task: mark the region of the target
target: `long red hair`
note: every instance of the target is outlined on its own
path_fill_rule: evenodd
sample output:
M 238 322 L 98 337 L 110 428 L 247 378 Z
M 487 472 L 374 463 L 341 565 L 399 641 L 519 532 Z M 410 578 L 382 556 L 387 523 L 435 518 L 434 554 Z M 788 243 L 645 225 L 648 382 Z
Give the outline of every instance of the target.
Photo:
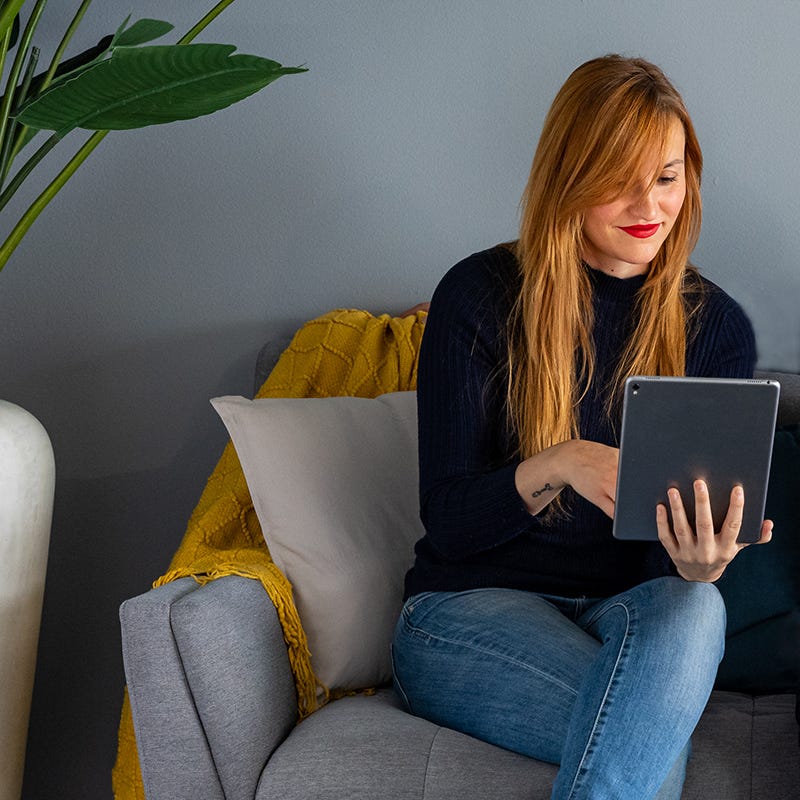
M 660 69 L 644 60 L 611 55 L 585 63 L 572 73 L 555 98 L 545 122 L 523 198 L 520 238 L 513 246 L 521 269 L 522 287 L 509 320 L 508 401 L 510 422 L 519 442 L 520 456 L 525 457 L 579 434 L 578 404 L 595 371 L 592 332 L 593 323 L 590 279 L 581 261 L 583 212 L 590 207 L 604 204 L 631 190 L 652 163 L 653 152 L 663 152 L 672 126 L 679 120 L 685 134 L 686 197 L 674 227 L 652 263 L 638 298 L 638 322 L 609 389 L 609 398 L 616 397 L 625 378 L 632 374 L 680 375 L 684 373 L 688 313 L 685 302 L 687 287 L 697 285 L 688 259 L 699 235 L 702 217 L 700 191 L 702 155 L 690 117 L 680 95 Z

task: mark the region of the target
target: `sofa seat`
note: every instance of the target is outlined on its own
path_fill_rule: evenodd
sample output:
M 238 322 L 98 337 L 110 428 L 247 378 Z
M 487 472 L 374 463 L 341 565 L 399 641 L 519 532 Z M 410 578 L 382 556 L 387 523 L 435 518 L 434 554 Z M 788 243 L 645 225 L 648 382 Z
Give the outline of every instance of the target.
M 298 725 L 273 755 L 257 789 L 256 800 L 340 800 L 371 800 L 382 796 L 412 800 L 468 800 L 501 797 L 505 800 L 548 800 L 556 767 L 515 754 L 405 713 L 391 689 L 384 689 L 372 696 L 347 697 L 330 704 Z M 753 696 L 727 692 L 715 692 L 693 739 L 693 751 L 683 795 L 685 800 L 772 800 L 795 798 L 800 786 L 800 757 L 786 748 L 786 739 L 796 735 L 794 695 Z M 781 770 L 775 770 L 775 751 L 786 754 Z
M 382 797 L 434 800 L 502 797 L 508 800 L 536 800 L 548 798 L 556 767 L 496 747 L 406 713 L 391 689 L 386 688 L 371 696 L 346 697 L 329 704 L 300 723 L 273 755 L 259 785 L 257 800 L 315 800 L 329 799 L 368 800 Z
M 763 800 L 783 798 L 790 800 L 800 798 L 800 752 L 794 744 L 799 737 L 795 714 L 796 694 L 785 694 L 757 696 L 732 692 L 715 691 L 692 737 L 693 750 L 682 800 L 706 800 L 710 798 Z
M 283 635 L 274 607 L 258 582 L 231 575 L 201 586 L 186 578 L 127 601 L 122 609 L 124 649 L 148 800 L 327 800 L 352 800 L 380 798 L 427 800 L 482 800 L 493 798 L 536 800 L 549 798 L 556 767 L 500 749 L 406 713 L 389 687 L 370 695 L 356 695 L 334 700 L 295 726 L 296 702 Z M 715 690 L 695 732 L 683 800 L 800 800 L 800 759 L 794 694 L 754 695 Z

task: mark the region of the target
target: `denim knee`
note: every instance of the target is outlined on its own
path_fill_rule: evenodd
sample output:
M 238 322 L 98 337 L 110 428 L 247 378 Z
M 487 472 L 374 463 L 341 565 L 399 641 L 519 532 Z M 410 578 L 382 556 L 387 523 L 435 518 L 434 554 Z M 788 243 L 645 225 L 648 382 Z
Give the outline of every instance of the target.
M 635 631 L 640 647 L 652 647 L 679 660 L 699 660 L 716 667 L 724 653 L 726 614 L 724 602 L 718 588 L 711 583 L 690 582 L 678 577 L 662 577 L 641 584 L 619 595 L 599 603 L 584 614 L 578 623 L 602 640 Z
M 698 610 L 704 610 L 709 620 L 724 627 L 726 620 L 726 611 L 724 601 L 720 592 L 716 585 L 712 583 L 696 581 L 689 581 L 679 578 L 673 578 L 672 581 L 679 582 L 682 587 L 687 598 L 687 602 Z
M 706 646 L 716 644 L 718 651 L 717 663 L 723 659 L 727 616 L 724 600 L 716 585 L 707 582 L 687 581 L 680 578 L 670 579 L 679 597 L 675 602 L 675 613 L 684 615 L 694 623 L 692 628 L 699 642 Z

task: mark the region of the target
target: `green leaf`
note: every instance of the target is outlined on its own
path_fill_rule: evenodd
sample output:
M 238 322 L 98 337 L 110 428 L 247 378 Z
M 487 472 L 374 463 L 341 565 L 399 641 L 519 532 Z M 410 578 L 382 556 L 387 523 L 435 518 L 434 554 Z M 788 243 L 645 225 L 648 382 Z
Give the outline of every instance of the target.
M 161 37 L 172 30 L 174 26 L 170 23 L 160 20 L 148 19 L 138 20 L 131 28 L 126 27 L 130 19 L 130 14 L 118 29 L 113 36 L 105 37 L 98 46 L 63 64 L 50 84 L 53 85 L 73 78 L 90 67 L 106 59 L 117 46 L 137 46 Z M 69 64 L 78 62 L 74 68 L 68 68 Z M 83 57 L 91 55 L 90 60 Z
M 212 113 L 247 97 L 284 75 L 305 72 L 304 68 L 284 67 L 274 61 L 250 55 L 233 55 L 234 45 L 197 44 L 130 48 L 118 46 L 110 58 L 53 87 L 23 107 L 17 117 L 17 121 L 32 128 L 52 130 L 63 136 L 75 128 L 94 130 L 124 130 L 188 119 Z
M 120 30 L 114 38 L 111 47 L 123 46 L 136 46 L 141 45 L 159 38 L 173 30 L 174 26 L 168 22 L 160 20 L 146 18 L 138 21 L 130 27 Z

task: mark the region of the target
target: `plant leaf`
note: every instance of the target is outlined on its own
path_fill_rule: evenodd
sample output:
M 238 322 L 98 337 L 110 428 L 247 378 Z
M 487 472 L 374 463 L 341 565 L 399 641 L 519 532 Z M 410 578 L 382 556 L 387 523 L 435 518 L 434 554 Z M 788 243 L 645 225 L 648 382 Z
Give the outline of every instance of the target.
M 19 122 L 32 128 L 52 130 L 63 136 L 75 128 L 94 130 L 123 130 L 193 118 L 212 113 L 249 96 L 284 75 L 305 72 L 304 68 L 284 67 L 274 61 L 250 55 L 233 55 L 234 45 L 196 44 L 130 48 L 117 46 L 112 56 L 47 91 L 24 106 L 16 118 Z
M 138 46 L 162 37 L 174 29 L 174 25 L 168 22 L 160 20 L 146 18 L 137 21 L 132 26 L 120 30 L 114 38 L 111 47 L 124 46 Z
M 76 77 L 79 73 L 104 60 L 117 46 L 137 46 L 161 37 L 172 30 L 174 26 L 170 23 L 164 21 L 152 19 L 141 19 L 129 28 L 125 28 L 130 20 L 130 14 L 120 26 L 113 36 L 107 36 L 94 48 L 69 61 L 64 63 L 51 83 L 51 85 Z M 68 64 L 79 62 L 74 68 L 68 69 Z M 80 57 L 92 54 L 90 59 Z
M 112 37 L 110 46 L 114 45 L 127 27 L 132 15 L 129 14 L 119 26 Z

